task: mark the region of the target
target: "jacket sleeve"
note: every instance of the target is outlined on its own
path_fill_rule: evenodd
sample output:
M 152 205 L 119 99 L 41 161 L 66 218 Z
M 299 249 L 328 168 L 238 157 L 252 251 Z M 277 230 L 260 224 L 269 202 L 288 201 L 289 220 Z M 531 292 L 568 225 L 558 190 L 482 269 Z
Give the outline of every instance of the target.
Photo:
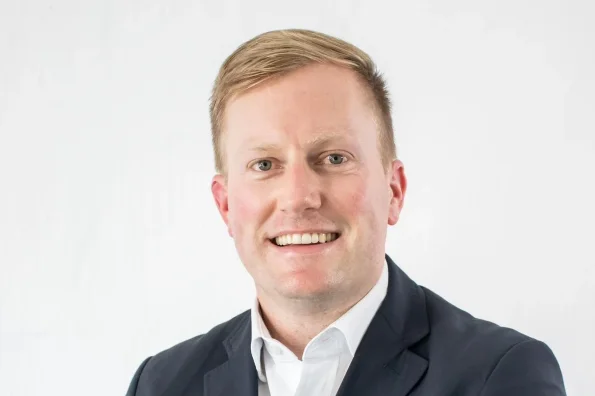
M 139 381 L 144 368 L 150 359 L 150 357 L 146 359 L 145 359 L 139 367 L 135 373 L 130 383 L 126 396 L 143 396 L 141 395 L 137 395 L 137 390 Z
M 480 395 L 485 396 L 562 396 L 566 394 L 560 367 L 551 349 L 542 342 L 534 340 L 528 340 L 519 343 L 510 348 L 501 358 L 486 381 Z

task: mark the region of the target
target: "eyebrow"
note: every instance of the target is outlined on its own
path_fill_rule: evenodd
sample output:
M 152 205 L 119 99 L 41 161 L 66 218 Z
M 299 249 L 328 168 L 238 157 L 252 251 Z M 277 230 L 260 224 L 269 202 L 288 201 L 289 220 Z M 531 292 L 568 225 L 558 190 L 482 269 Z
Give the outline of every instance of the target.
M 263 143 L 252 147 L 248 147 L 249 152 L 250 151 L 261 152 L 267 152 L 278 151 L 280 150 L 280 146 L 276 144 L 268 143 Z
M 330 143 L 344 141 L 345 135 L 335 132 L 330 132 L 328 133 L 321 134 L 307 141 L 306 145 L 310 147 L 317 147 L 324 146 Z

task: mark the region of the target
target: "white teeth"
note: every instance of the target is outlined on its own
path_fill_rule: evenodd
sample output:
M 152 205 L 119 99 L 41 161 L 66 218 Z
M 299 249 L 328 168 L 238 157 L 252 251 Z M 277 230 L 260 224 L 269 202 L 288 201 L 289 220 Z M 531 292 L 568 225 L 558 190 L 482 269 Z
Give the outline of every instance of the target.
M 333 241 L 338 238 L 338 234 L 334 233 L 306 233 L 304 234 L 289 234 L 280 236 L 275 238 L 275 243 L 280 246 L 290 245 L 292 244 L 296 245 L 301 244 L 309 244 L 324 243 L 328 242 Z

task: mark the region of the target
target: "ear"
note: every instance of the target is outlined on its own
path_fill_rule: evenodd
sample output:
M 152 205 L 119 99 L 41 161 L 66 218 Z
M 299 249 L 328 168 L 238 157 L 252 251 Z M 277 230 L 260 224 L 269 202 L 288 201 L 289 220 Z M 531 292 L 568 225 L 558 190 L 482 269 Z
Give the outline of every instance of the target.
M 234 237 L 229 225 L 229 211 L 228 198 L 227 183 L 225 178 L 222 174 L 218 174 L 213 177 L 211 186 L 211 190 L 220 214 L 228 229 L 228 234 L 232 237 Z
M 403 207 L 407 184 L 407 180 L 405 175 L 403 163 L 399 160 L 394 160 L 391 164 L 387 175 L 389 178 L 389 207 L 388 224 L 392 226 L 396 224 L 399 218 L 400 213 Z

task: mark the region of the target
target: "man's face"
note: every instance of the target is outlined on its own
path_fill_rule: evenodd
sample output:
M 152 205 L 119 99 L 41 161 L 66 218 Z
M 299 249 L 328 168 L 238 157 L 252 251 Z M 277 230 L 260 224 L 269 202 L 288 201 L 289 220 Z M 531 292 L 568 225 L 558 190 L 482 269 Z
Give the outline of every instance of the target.
M 401 161 L 394 161 L 385 170 L 378 148 L 378 123 L 371 96 L 352 71 L 332 65 L 310 65 L 262 85 L 237 97 L 228 104 L 224 117 L 222 146 L 228 180 L 220 175 L 214 176 L 212 188 L 217 204 L 242 261 L 254 280 L 259 297 L 320 300 L 349 297 L 370 288 L 377 279 L 384 263 L 384 253 L 387 224 L 396 224 L 401 209 L 406 183 Z

